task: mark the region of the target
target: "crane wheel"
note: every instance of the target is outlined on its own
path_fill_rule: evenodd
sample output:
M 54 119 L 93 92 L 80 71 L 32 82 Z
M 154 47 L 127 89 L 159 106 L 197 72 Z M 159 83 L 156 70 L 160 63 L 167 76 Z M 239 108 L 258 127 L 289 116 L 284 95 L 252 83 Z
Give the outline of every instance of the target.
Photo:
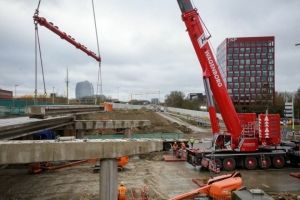
M 270 168 L 271 164 L 271 160 L 269 156 L 265 156 L 265 158 L 263 159 L 259 159 L 259 167 L 262 169 L 266 169 Z
M 249 156 L 245 158 L 245 165 L 246 169 L 252 170 L 256 168 L 257 166 L 257 160 L 256 158 L 252 156 Z
M 222 169 L 223 165 L 222 167 L 222 163 L 221 159 L 215 159 L 215 161 L 214 161 L 217 168 Z
M 236 162 L 234 158 L 225 158 L 223 161 L 223 169 L 227 171 L 233 171 L 236 167 Z
M 285 164 L 285 160 L 283 156 L 279 155 L 277 155 L 273 157 L 272 162 L 273 166 L 278 169 L 281 168 L 283 168 Z

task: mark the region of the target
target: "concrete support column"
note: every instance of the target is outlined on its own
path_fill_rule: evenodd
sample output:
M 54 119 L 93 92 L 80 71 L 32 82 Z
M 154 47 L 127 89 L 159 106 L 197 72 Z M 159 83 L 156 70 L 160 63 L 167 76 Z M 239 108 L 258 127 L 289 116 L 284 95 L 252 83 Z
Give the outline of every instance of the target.
M 128 138 L 132 138 L 132 128 L 129 128 L 125 130 L 125 137 Z
M 81 139 L 84 138 L 85 134 L 85 131 L 81 130 L 76 130 L 76 137 L 77 139 Z
M 101 159 L 100 164 L 100 200 L 117 200 L 118 196 L 117 195 L 118 186 L 117 173 L 118 175 L 117 166 L 117 160 L 115 159 Z

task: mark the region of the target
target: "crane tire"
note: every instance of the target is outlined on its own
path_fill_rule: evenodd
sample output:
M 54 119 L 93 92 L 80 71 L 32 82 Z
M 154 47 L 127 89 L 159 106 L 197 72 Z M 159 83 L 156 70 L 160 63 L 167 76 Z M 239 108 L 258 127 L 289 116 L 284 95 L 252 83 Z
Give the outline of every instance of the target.
M 273 167 L 279 169 L 279 168 L 283 168 L 285 164 L 285 160 L 283 156 L 281 155 L 275 155 L 272 160 Z
M 271 160 L 269 156 L 265 156 L 264 160 L 263 160 L 259 158 L 259 162 L 258 163 L 260 168 L 262 169 L 266 169 L 270 168 L 271 164 Z
M 245 168 L 249 170 L 252 170 L 256 168 L 257 166 L 257 161 L 256 157 L 252 156 L 247 156 L 245 159 Z
M 230 157 L 228 158 L 224 158 L 223 163 L 223 169 L 227 171 L 233 171 L 236 167 L 236 162 L 234 158 Z

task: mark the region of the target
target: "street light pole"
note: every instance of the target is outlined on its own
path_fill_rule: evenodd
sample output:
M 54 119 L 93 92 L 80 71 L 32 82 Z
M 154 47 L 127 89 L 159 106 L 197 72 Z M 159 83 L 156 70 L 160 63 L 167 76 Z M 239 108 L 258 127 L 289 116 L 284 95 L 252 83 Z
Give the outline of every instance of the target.
M 294 95 L 296 94 L 293 94 L 292 99 L 292 129 L 293 131 L 295 127 L 294 126 L 294 120 L 295 122 L 294 115 Z
M 119 92 L 120 87 L 117 87 L 117 91 L 118 101 L 120 101 Z
M 15 95 L 14 95 L 16 99 L 17 94 L 16 90 L 17 86 L 18 86 L 20 85 L 16 84 L 14 86 L 15 91 Z
M 52 104 L 54 104 L 54 100 L 55 92 L 54 94 L 55 87 L 53 86 L 52 101 Z
M 295 112 L 294 114 L 294 98 L 295 94 L 293 94 L 292 101 L 293 109 L 293 113 L 292 126 L 293 131 L 294 129 L 294 120 L 295 122 L 294 116 Z M 300 43 L 296 43 L 295 46 L 300 46 Z M 299 116 L 299 112 L 298 111 L 298 116 Z M 298 118 L 299 118 L 299 117 L 298 117 Z
M 14 110 L 12 110 L 14 113 L 15 108 L 16 104 L 15 106 L 16 102 L 15 103 L 16 99 L 15 101 L 16 97 L 16 90 L 17 86 L 20 86 L 17 84 L 14 85 L 14 90 L 13 103 L 13 108 L 12 109 Z

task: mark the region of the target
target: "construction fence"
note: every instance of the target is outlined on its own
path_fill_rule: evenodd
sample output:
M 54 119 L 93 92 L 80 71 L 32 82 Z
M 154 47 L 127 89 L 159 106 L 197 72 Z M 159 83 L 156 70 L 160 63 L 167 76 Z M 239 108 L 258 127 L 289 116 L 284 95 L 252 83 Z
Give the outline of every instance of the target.
M 16 116 L 20 116 L 25 115 L 27 106 L 38 105 L 52 105 L 52 104 L 46 101 L 39 101 L 35 102 L 31 99 L 26 100 L 22 99 L 0 99 L 0 117 Z

